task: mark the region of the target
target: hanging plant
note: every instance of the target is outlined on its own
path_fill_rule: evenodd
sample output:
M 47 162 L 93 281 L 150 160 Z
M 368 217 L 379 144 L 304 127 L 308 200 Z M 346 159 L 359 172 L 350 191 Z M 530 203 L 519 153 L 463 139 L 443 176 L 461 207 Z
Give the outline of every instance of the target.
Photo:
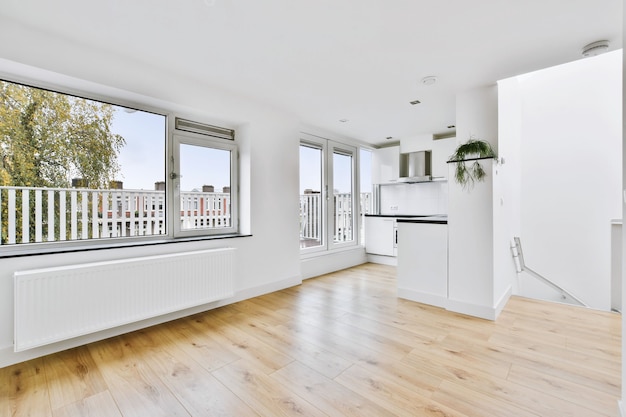
M 480 160 L 488 158 L 498 158 L 490 143 L 483 140 L 475 139 L 470 139 L 469 141 L 458 146 L 455 152 L 448 162 L 452 162 L 456 163 L 455 174 L 455 180 L 464 187 L 473 186 L 475 181 L 483 181 L 486 176 L 486 173 L 481 165 Z M 466 163 L 473 161 L 469 166 Z

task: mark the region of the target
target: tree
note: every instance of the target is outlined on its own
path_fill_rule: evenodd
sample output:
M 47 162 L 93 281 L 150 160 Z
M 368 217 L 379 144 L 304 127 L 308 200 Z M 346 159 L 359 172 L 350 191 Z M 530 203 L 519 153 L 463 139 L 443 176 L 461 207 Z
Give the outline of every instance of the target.
M 114 115 L 114 106 L 103 103 L 8 82 L 0 81 L 0 186 L 40 187 L 45 188 L 69 188 L 73 178 L 81 178 L 81 188 L 108 188 L 119 171 L 118 154 L 126 142 L 122 136 L 112 133 L 110 128 Z M 2 219 L 0 237 L 3 244 L 7 241 L 7 227 L 8 205 L 5 191 L 2 197 L 1 213 Z M 33 241 L 35 223 L 34 212 L 29 213 L 29 241 Z M 16 207 L 21 207 L 21 194 L 16 197 Z M 33 193 L 28 196 L 30 207 L 34 206 Z M 15 217 L 21 220 L 22 213 L 16 209 Z M 59 224 L 55 223 L 55 236 L 59 234 Z M 55 214 L 59 209 L 59 203 L 55 201 Z M 18 242 L 21 238 L 21 231 L 18 231 Z M 47 205 L 47 193 L 43 197 Z
M 28 186 L 33 187 L 69 187 L 73 178 L 82 178 L 86 187 L 93 188 L 107 188 L 120 169 L 117 160 L 119 151 L 125 144 L 124 137 L 110 132 L 110 125 L 115 112 L 111 105 L 12 83 L 0 81 L 0 145 L 2 160 L 0 168 L 0 185 Z

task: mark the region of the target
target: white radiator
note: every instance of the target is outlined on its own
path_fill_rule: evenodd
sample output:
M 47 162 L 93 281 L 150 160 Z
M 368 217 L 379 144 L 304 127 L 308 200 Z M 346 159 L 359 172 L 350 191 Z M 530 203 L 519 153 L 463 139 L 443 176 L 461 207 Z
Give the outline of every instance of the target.
M 17 352 L 192 307 L 233 296 L 233 270 L 235 249 L 231 248 L 217 249 L 66 266 L 14 272 L 14 350 Z

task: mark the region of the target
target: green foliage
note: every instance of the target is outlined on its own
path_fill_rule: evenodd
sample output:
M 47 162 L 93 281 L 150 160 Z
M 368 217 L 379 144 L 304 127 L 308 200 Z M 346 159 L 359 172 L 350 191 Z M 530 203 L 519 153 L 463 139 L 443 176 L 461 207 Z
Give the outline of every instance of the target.
M 475 181 L 483 181 L 486 176 L 486 174 L 480 162 L 479 158 L 497 158 L 497 155 L 491 146 L 489 142 L 472 138 L 467 142 L 458 146 L 455 152 L 450 158 L 450 162 L 456 162 L 455 175 L 455 180 L 464 187 L 468 187 L 473 186 Z M 468 168 L 467 164 L 468 160 L 474 160 Z
M 89 188 L 106 188 L 119 170 L 117 155 L 125 143 L 124 137 L 111 133 L 110 126 L 115 111 L 111 105 L 11 83 L 0 81 L 0 149 L 2 160 L 0 168 L 0 185 L 9 185 L 35 187 L 70 187 L 71 178 L 83 178 Z
M 125 142 L 125 138 L 110 131 L 110 126 L 114 116 L 114 109 L 111 105 L 12 83 L 0 81 L 0 186 L 13 186 L 55 188 L 70 188 L 72 178 L 82 178 L 84 188 L 107 188 L 119 172 L 118 155 Z M 7 240 L 8 190 L 0 191 L 2 223 L 0 227 L 0 238 L 4 244 Z M 17 193 L 15 216 L 18 224 L 22 224 L 21 193 Z M 35 214 L 33 210 L 29 214 L 30 240 L 34 239 Z M 53 203 L 56 214 L 60 209 L 58 196 Z M 34 206 L 34 192 L 29 194 L 29 206 Z M 23 238 L 19 229 L 16 236 L 18 243 Z M 44 193 L 42 198 L 45 208 L 48 196 Z M 54 233 L 59 236 L 59 225 L 57 221 Z M 42 222 L 47 223 L 47 213 L 43 213 Z M 69 220 L 69 211 L 65 217 Z

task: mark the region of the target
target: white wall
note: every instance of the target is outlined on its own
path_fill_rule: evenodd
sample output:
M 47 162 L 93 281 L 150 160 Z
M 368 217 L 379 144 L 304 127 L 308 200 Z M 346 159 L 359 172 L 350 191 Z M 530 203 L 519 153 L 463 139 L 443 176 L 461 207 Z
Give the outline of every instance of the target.
M 448 185 L 446 181 L 434 181 L 421 183 L 384 185 L 380 187 L 380 214 L 387 215 L 423 215 L 446 214 L 448 209 Z
M 519 88 L 517 92 L 521 105 L 521 197 L 520 201 L 521 235 L 526 265 L 576 295 L 593 308 L 610 310 L 610 241 L 611 219 L 621 218 L 621 171 L 622 167 L 621 96 L 621 50 L 595 57 L 581 60 L 518 77 Z M 527 295 L 533 294 L 535 284 L 522 274 L 520 293 Z
M 0 44 L 0 72 L 5 76 L 43 80 L 55 85 L 121 101 L 180 111 L 200 121 L 231 126 L 236 129 L 242 169 L 241 182 L 242 230 L 253 235 L 249 237 L 108 250 L 2 259 L 0 273 L 0 367 L 9 364 L 111 335 L 116 332 L 107 332 L 17 354 L 12 353 L 13 327 L 12 273 L 16 270 L 140 256 L 227 246 L 237 248 L 236 277 L 236 297 L 231 301 L 298 284 L 301 280 L 299 244 L 298 195 L 298 153 L 299 121 L 291 115 L 210 86 L 202 80 L 193 80 L 157 72 L 147 64 L 119 58 L 113 53 L 97 52 L 73 40 L 53 38 L 30 28 L 24 28 L 0 17 L 0 37 L 12 40 Z M 126 331 L 139 326 L 127 326 L 116 331 Z M 139 325 L 152 324 L 154 320 Z
M 513 293 L 519 294 L 518 278 L 514 261 L 510 249 L 513 237 L 519 237 L 521 232 L 521 155 L 522 121 L 521 102 L 519 98 L 520 83 L 516 77 L 498 82 L 498 108 L 499 128 L 498 149 L 500 164 L 497 169 L 498 174 L 494 183 L 494 241 L 498 242 L 495 249 L 494 275 L 498 278 L 498 285 L 501 289 L 511 284 Z
M 455 311 L 495 320 L 508 298 L 510 283 L 504 278 L 494 276 L 494 225 L 494 211 L 493 202 L 494 190 L 495 162 L 487 160 L 482 163 L 487 175 L 485 182 L 478 182 L 470 189 L 466 189 L 452 180 L 448 181 L 449 187 L 448 228 L 449 232 L 449 309 Z M 457 143 L 463 143 L 472 137 L 488 141 L 497 150 L 498 128 L 497 87 L 493 86 L 468 91 L 457 95 Z M 449 171 L 454 170 L 454 164 L 449 164 Z

